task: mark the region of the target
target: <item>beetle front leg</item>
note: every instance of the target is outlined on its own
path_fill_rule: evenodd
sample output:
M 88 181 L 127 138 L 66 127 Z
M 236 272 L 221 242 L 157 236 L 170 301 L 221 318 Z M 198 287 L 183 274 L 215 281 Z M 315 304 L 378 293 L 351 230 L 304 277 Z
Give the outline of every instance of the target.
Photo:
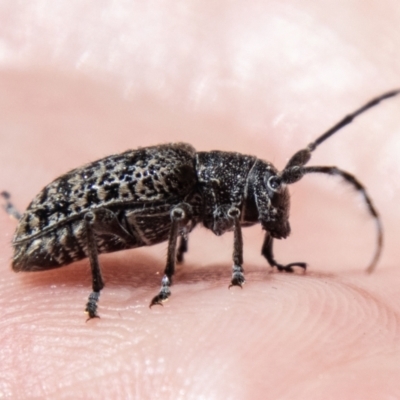
M 170 214 L 172 222 L 171 227 L 168 244 L 167 261 L 163 277 L 161 281 L 161 288 L 158 294 L 151 300 L 150 307 L 158 304 L 162 305 L 171 295 L 170 287 L 172 284 L 172 277 L 175 271 L 176 253 L 177 240 L 179 235 L 179 230 L 189 222 L 192 215 L 191 206 L 186 203 L 181 203 L 172 209 Z
M 298 267 L 302 268 L 306 271 L 307 264 L 303 262 L 296 262 L 285 265 L 280 264 L 275 261 L 273 254 L 273 239 L 271 235 L 267 232 L 263 243 L 262 250 L 262 254 L 267 260 L 271 267 L 276 267 L 280 271 L 290 272 L 294 272 L 293 267 Z
M 230 218 L 233 219 L 234 225 L 234 240 L 233 259 L 232 276 L 231 283 L 229 287 L 236 286 L 242 287 L 245 282 L 244 274 L 244 270 L 242 266 L 243 262 L 243 241 L 240 223 L 239 219 L 240 215 L 240 210 L 235 207 L 231 207 L 227 213 Z

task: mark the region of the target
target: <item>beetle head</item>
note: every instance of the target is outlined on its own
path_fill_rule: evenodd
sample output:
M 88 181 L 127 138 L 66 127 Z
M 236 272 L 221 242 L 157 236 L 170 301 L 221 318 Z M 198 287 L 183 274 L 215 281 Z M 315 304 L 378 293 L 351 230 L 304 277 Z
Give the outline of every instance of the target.
M 299 151 L 293 155 L 282 172 L 278 172 L 271 166 L 264 171 L 263 176 L 263 189 L 267 196 L 267 204 L 264 204 L 259 211 L 259 217 L 263 228 L 269 232 L 273 238 L 279 239 L 287 237 L 291 232 L 289 221 L 290 197 L 287 185 L 297 182 L 304 176 L 304 171 L 303 167 L 309 160 L 311 156 L 311 152 L 308 148 Z
M 290 198 L 287 186 L 300 180 L 304 175 L 305 171 L 303 167 L 310 159 L 312 149 L 306 148 L 295 153 L 291 158 L 283 170 L 280 172 L 271 164 L 261 160 L 257 160 L 249 176 L 248 191 L 246 199 L 245 216 L 245 220 L 254 222 L 258 220 L 264 229 L 270 233 L 272 237 L 277 239 L 286 238 L 290 233 L 289 215 L 290 205 Z
M 290 203 L 289 193 L 286 184 L 278 172 L 273 165 L 264 161 L 258 160 L 254 166 L 249 176 L 248 189 L 245 211 L 245 220 L 251 222 L 257 221 L 261 223 L 262 227 L 270 233 L 272 237 L 279 239 L 287 237 L 290 233 L 289 215 Z
M 286 238 L 290 233 L 289 215 L 290 205 L 290 198 L 288 189 L 286 184 L 278 174 L 267 172 L 264 176 L 264 189 L 268 195 L 268 203 L 265 210 L 268 212 L 259 211 L 262 227 L 270 233 L 272 237 L 277 239 Z

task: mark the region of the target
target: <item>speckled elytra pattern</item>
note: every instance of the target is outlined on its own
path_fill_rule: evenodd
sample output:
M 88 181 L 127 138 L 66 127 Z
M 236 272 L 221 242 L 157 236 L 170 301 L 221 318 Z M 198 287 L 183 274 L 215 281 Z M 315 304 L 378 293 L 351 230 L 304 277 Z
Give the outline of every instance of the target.
M 127 151 L 121 154 L 110 156 L 69 172 L 46 186 L 33 200 L 21 218 L 18 229 L 14 238 L 15 243 L 29 239 L 35 236 L 46 232 L 61 224 L 77 218 L 89 210 L 101 207 L 105 207 L 136 203 L 144 204 L 160 201 L 165 202 L 172 198 L 184 196 L 191 191 L 195 180 L 194 164 L 193 159 L 195 151 L 190 145 L 174 144 Z
M 191 145 L 179 143 L 149 147 L 110 156 L 71 171 L 46 186 L 33 200 L 21 218 L 13 240 L 15 251 L 13 266 L 16 270 L 46 269 L 67 264 L 87 256 L 87 244 L 82 219 L 86 212 L 102 208 L 106 208 L 116 213 L 120 221 L 134 237 L 130 243 L 123 242 L 115 235 L 98 235 L 98 249 L 100 253 L 153 244 L 167 239 L 170 222 L 170 208 L 192 194 L 196 185 L 196 176 L 194 162 L 195 151 Z

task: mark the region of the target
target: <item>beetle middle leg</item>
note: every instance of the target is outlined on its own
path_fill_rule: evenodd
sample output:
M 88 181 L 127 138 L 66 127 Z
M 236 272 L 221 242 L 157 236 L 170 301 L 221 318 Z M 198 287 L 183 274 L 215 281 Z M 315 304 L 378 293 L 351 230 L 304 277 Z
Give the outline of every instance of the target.
M 152 300 L 149 307 L 159 304 L 162 305 L 171 295 L 170 287 L 172 284 L 172 277 L 175 271 L 176 254 L 177 240 L 179 235 L 179 231 L 188 224 L 192 216 L 192 210 L 190 205 L 186 203 L 180 203 L 172 209 L 170 214 L 172 222 L 168 243 L 167 261 L 163 277 L 161 281 L 161 288 L 159 292 Z M 180 247 L 187 245 L 187 239 L 183 241 L 183 246 L 181 241 Z M 178 253 L 179 255 L 179 248 Z
M 95 234 L 102 234 L 113 235 L 117 237 L 121 240 L 127 243 L 138 240 L 125 230 L 125 229 L 119 222 L 115 214 L 111 211 L 107 209 L 98 209 L 98 210 L 87 212 L 84 217 L 84 221 L 87 241 L 87 248 L 92 274 L 92 292 L 89 296 L 85 311 L 88 312 L 89 318 L 98 318 L 97 309 L 97 303 L 99 299 L 100 293 L 104 286 L 104 282 L 102 276 L 98 256 L 98 249 Z
M 233 219 L 234 235 L 233 263 L 231 284 L 230 284 L 229 288 L 233 286 L 238 286 L 242 287 L 245 282 L 244 274 L 244 270 L 242 266 L 243 262 L 243 241 L 240 223 L 239 219 L 240 215 L 240 211 L 237 207 L 232 207 L 226 212 L 229 218 Z
M 177 249 L 177 253 L 176 258 L 177 263 L 182 263 L 184 260 L 184 252 L 185 254 L 188 250 L 188 236 L 186 232 L 182 232 L 180 236 L 180 240 L 179 245 Z
M 275 259 L 273 253 L 273 239 L 271 235 L 267 232 L 263 243 L 262 250 L 262 254 L 267 260 L 271 267 L 277 267 L 278 271 L 290 272 L 288 273 L 294 272 L 293 267 L 298 267 L 302 268 L 306 271 L 307 264 L 303 262 L 296 262 L 285 265 L 279 264 Z

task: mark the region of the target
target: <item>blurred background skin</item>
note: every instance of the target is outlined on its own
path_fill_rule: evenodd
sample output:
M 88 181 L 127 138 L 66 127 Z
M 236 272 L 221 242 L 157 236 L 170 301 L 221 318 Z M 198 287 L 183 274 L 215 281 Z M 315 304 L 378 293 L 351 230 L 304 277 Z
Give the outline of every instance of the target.
M 400 399 L 400 329 L 399 260 L 400 132 L 400 99 L 395 98 L 374 109 L 318 148 L 309 165 L 337 165 L 355 174 L 365 184 L 381 213 L 385 230 L 385 252 L 374 275 L 363 273 L 373 254 L 375 242 L 374 225 L 358 195 L 336 179 L 319 176 L 307 177 L 292 187 L 292 236 L 276 245 L 276 258 L 281 262 L 308 261 L 307 275 L 273 273 L 260 254 L 263 235 L 259 226 L 244 230 L 245 288 L 227 290 L 231 274 L 232 234 L 216 237 L 199 226 L 191 235 L 186 263 L 177 269 L 171 300 L 162 307 L 147 308 L 152 297 L 157 293 L 165 261 L 166 243 L 149 248 L 106 255 L 101 259 L 106 286 L 99 301 L 100 319 L 87 322 L 83 310 L 91 286 L 88 260 L 54 271 L 16 275 L 10 270 L 11 240 L 17 222 L 0 212 L 0 398 L 255 399 Z M 345 115 L 374 96 L 400 86 L 400 8 L 397 0 L 304 1 L 164 1 L 98 2 L 34 0 L 24 3 L 4 0 L 0 4 L 0 190 L 9 190 L 21 211 L 44 185 L 74 167 L 126 149 L 166 142 L 187 141 L 200 150 L 219 149 L 253 154 L 282 168 L 289 157 Z

